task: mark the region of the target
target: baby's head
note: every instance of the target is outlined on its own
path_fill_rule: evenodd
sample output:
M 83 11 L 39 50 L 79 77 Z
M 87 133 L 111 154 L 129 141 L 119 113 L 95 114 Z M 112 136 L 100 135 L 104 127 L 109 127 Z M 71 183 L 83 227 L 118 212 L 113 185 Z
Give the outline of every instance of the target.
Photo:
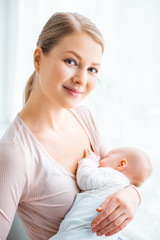
M 147 155 L 143 152 L 135 148 L 127 147 L 123 147 L 121 148 L 117 148 L 110 151 L 103 159 L 99 161 L 99 166 L 102 167 L 111 167 L 118 171 L 119 171 L 126 175 L 130 181 L 130 183 L 136 186 L 141 186 L 144 181 L 148 178 L 151 173 L 151 169 L 152 169 L 150 161 Z

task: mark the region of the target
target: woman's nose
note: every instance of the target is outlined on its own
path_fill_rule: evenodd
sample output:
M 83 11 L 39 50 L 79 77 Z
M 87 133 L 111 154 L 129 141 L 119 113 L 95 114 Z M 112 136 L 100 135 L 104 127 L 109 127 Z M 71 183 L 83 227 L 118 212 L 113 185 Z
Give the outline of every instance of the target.
M 87 72 L 83 70 L 79 70 L 75 75 L 73 78 L 73 81 L 78 84 L 82 85 L 86 85 L 87 83 Z

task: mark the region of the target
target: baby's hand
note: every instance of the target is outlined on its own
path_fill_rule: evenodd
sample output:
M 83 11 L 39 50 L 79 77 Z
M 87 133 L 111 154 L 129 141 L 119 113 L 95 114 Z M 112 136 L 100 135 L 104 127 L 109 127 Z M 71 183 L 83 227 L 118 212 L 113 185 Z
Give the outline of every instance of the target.
M 88 149 L 86 150 L 85 148 L 84 152 L 84 156 L 85 158 L 89 158 L 93 159 L 97 161 L 99 161 L 99 156 L 95 154 L 92 150 Z

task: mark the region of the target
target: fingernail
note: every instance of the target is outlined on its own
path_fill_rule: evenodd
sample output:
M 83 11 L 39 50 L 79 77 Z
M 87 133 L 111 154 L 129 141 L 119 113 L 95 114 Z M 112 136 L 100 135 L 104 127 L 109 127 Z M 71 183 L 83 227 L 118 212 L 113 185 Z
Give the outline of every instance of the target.
M 100 210 L 104 209 L 102 207 L 98 207 L 99 211 Z

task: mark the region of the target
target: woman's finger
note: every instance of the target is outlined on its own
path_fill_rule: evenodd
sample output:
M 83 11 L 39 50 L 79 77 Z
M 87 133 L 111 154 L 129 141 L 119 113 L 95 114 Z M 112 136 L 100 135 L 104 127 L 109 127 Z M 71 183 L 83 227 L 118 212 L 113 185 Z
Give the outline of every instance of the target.
M 117 200 L 115 199 L 111 199 L 112 197 L 112 195 L 106 199 L 106 200 L 99 206 L 103 208 L 103 209 L 96 217 L 92 222 L 91 224 L 92 232 L 96 232 L 98 228 L 99 231 L 99 227 L 98 225 L 105 219 L 113 212 L 114 212 L 117 207 L 118 209 L 119 204 Z
M 116 208 L 118 209 L 114 209 L 116 210 L 114 211 L 106 218 L 98 224 L 96 228 L 97 230 L 96 232 L 105 228 L 106 226 L 107 231 L 111 231 L 110 230 L 113 225 L 114 228 L 114 224 L 115 224 L 117 228 L 117 223 L 119 226 L 126 217 L 124 219 L 124 214 L 122 214 L 122 211 L 120 207 Z
M 104 210 L 99 210 L 99 214 L 93 221 L 91 226 L 92 228 L 92 232 L 96 232 L 100 234 L 109 234 L 111 235 L 116 233 L 125 227 L 133 218 L 136 209 L 138 205 L 137 198 L 137 193 L 135 196 L 135 191 L 128 187 L 121 190 L 120 190 L 106 199 L 101 205 L 102 209 Z M 128 195 L 128 192 L 132 194 Z M 92 225 L 95 224 L 96 226 Z
M 120 231 L 128 225 L 128 223 L 133 219 L 129 218 L 127 218 L 120 224 L 122 225 L 120 225 L 113 230 L 109 232 L 108 231 L 105 235 L 106 237 L 111 236 L 114 234 L 118 233 Z
M 105 219 L 104 222 L 104 227 L 100 229 L 100 230 L 96 232 L 97 236 L 100 236 L 109 234 L 111 232 L 110 229 L 113 229 L 112 232 L 115 231 L 115 232 L 120 230 L 121 227 L 123 227 L 123 221 L 124 223 L 126 219 L 126 215 L 124 214 L 120 215 L 117 219 L 113 219 L 115 220 L 109 223 L 110 224 L 105 225 Z

